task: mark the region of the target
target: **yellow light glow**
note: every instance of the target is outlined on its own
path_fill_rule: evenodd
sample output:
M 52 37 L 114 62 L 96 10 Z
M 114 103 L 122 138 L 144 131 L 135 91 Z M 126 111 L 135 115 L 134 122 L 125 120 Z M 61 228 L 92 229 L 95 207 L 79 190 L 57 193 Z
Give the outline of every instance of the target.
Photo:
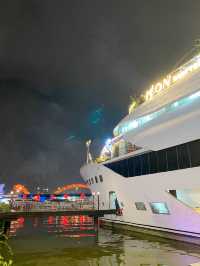
M 129 114 L 133 112 L 137 105 L 137 101 L 135 100 L 133 100 L 129 107 Z
M 200 54 L 192 59 L 180 68 L 175 71 L 171 74 L 166 77 L 162 80 L 151 86 L 149 90 L 147 90 L 144 96 L 146 101 L 148 101 L 152 99 L 152 98 L 163 90 L 168 88 L 173 84 L 179 80 L 183 78 L 190 73 L 200 68 Z
M 169 87 L 170 86 L 172 82 L 172 78 L 171 75 L 169 75 L 161 81 L 157 83 L 156 84 L 151 86 L 149 90 L 145 93 L 145 100 L 147 101 L 152 99 L 154 95 L 158 94 L 160 92 L 164 89 Z

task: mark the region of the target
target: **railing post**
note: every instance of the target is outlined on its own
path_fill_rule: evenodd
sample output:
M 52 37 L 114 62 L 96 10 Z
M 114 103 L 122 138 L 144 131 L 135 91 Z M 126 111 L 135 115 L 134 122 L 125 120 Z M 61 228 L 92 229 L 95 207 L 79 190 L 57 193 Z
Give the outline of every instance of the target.
M 97 208 L 99 212 L 100 206 L 100 192 L 97 192 L 97 198 L 98 204 L 98 208 Z
M 95 192 L 92 192 L 92 199 L 93 209 L 95 209 Z

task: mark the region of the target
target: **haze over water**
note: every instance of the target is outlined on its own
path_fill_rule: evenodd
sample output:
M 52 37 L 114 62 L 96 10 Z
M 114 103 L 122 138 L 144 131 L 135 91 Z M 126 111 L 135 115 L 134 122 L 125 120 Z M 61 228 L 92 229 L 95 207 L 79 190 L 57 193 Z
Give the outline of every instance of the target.
M 152 239 L 141 236 L 137 237 L 133 234 L 105 229 L 98 229 L 94 226 L 92 218 L 82 216 L 70 217 L 52 217 L 45 218 L 36 218 L 32 219 L 28 218 L 20 218 L 17 222 L 13 222 L 10 229 L 8 243 L 14 255 L 12 257 L 13 265 L 20 266 L 45 266 L 49 265 L 62 266 L 62 265 L 75 266 L 89 265 L 94 266 L 120 265 L 141 266 L 187 266 L 191 263 L 200 262 L 200 251 L 199 247 L 193 246 L 186 244 L 181 244 L 177 242 L 161 241 L 157 239 Z

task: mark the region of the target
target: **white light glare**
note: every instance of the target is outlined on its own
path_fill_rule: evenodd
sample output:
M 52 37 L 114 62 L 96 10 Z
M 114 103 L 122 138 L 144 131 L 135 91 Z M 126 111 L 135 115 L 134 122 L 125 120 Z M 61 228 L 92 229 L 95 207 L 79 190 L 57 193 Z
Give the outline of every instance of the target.
M 111 144 L 112 140 L 110 138 L 106 140 L 106 146 L 107 146 Z

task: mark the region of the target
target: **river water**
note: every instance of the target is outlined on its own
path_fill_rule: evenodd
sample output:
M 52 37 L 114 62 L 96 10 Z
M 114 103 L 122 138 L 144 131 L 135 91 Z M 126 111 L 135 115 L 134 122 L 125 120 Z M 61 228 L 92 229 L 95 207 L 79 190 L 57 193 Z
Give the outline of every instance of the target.
M 200 248 L 192 245 L 176 242 L 157 239 L 151 239 L 147 236 L 136 236 L 132 233 L 127 233 L 105 229 L 99 229 L 94 224 L 92 218 L 83 216 L 69 217 L 52 217 L 45 218 L 21 218 L 11 224 L 11 227 L 8 233 L 8 239 L 1 243 L 1 256 L 0 265 L 35 266 L 62 266 L 66 265 L 71 266 L 110 266 L 114 265 L 147 266 L 187 266 L 193 263 L 200 262 Z M 7 264 L 1 264 L 1 261 L 7 261 Z

